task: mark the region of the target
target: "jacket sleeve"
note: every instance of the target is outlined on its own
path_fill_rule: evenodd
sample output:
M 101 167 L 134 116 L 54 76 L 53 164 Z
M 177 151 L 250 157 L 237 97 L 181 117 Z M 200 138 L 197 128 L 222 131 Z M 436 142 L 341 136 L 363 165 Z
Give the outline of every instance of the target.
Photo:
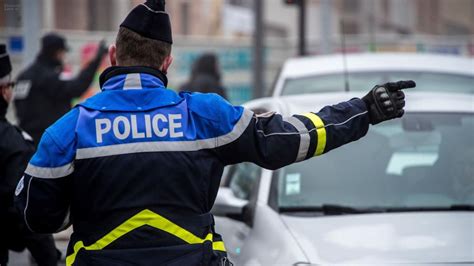
M 233 164 L 248 161 L 268 169 L 277 169 L 290 164 L 308 159 L 315 156 L 321 155 L 344 144 L 357 140 L 367 133 L 369 125 L 369 120 L 367 110 L 363 101 L 355 98 L 349 101 L 325 107 L 318 112 L 313 112 L 285 117 L 273 112 L 257 115 L 249 110 L 233 107 L 234 112 L 241 112 L 240 120 L 234 122 L 233 133 L 240 135 L 230 143 L 217 147 L 216 151 L 224 164 Z
M 28 164 L 23 177 L 18 184 L 15 194 L 15 203 L 16 207 L 23 215 L 24 220 L 27 226 L 31 231 L 39 233 L 53 233 L 61 230 L 69 225 L 69 212 L 72 178 L 74 171 L 75 145 L 75 135 L 73 130 L 75 126 L 75 120 L 77 109 L 73 109 L 70 113 L 67 114 L 52 126 L 45 131 L 36 152 Z
M 46 88 L 48 93 L 52 98 L 59 99 L 70 99 L 78 97 L 85 93 L 91 84 L 103 57 L 96 57 L 91 61 L 87 67 L 82 70 L 74 79 L 70 80 L 62 80 L 57 73 L 51 73 L 49 78 L 42 79 L 48 84 L 44 84 L 44 88 Z
M 0 187 L 0 207 L 4 210 L 8 210 L 8 212 L 14 212 L 13 202 L 15 187 L 22 176 L 27 164 L 33 153 L 32 144 L 28 145 L 22 135 L 12 126 L 0 134 L 2 137 L 2 142 L 0 146 L 0 164 L 5 178 L 1 180 Z

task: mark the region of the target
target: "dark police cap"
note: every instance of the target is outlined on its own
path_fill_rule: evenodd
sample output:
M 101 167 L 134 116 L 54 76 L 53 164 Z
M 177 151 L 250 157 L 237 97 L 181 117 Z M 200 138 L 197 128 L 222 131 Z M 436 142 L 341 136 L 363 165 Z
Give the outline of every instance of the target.
M 120 26 L 133 31 L 144 37 L 165 42 L 172 44 L 172 38 L 171 25 L 169 15 L 165 11 L 165 0 L 147 0 L 146 2 L 135 7 L 127 16 Z
M 9 56 L 6 50 L 6 45 L 4 44 L 0 44 L 0 78 L 2 78 L 6 76 L 11 73 L 12 69 L 12 68 Z
M 51 51 L 53 52 L 62 50 L 66 51 L 70 50 L 69 49 L 66 43 L 66 39 L 62 36 L 58 34 L 54 33 L 49 33 L 43 36 L 41 41 L 42 47 L 41 46 L 42 51 Z

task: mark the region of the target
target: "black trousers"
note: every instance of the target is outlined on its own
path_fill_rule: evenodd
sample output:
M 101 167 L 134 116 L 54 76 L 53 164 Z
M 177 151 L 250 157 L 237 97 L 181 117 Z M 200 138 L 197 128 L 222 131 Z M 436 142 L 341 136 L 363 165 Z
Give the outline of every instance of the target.
M 3 266 L 7 264 L 8 260 L 8 252 L 9 250 L 5 247 L 2 245 L 0 247 L 0 266 Z
M 32 235 L 25 236 L 25 241 L 26 247 L 30 252 L 32 256 L 35 260 L 38 266 L 56 266 L 59 258 L 58 254 L 53 237 L 50 235 L 30 234 Z
M 56 266 L 59 258 L 57 249 L 56 249 L 54 240 L 52 235 L 48 235 L 36 234 L 29 233 L 22 236 L 18 236 L 19 238 L 23 237 L 22 241 L 31 254 L 38 266 Z M 0 265 L 4 266 L 8 264 L 8 254 L 9 250 L 7 246 L 8 244 L 3 241 L 0 244 Z

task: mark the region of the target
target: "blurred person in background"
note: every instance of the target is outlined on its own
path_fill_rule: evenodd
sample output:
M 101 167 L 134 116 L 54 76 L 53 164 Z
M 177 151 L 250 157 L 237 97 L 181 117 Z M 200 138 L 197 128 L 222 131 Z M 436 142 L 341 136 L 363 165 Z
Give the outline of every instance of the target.
M 13 202 L 16 185 L 22 176 L 27 164 L 34 152 L 34 145 L 30 136 L 20 129 L 10 124 L 5 117 L 9 103 L 12 99 L 12 89 L 14 84 L 11 80 L 11 64 L 4 44 L 0 44 L 0 265 L 7 265 L 8 261 L 8 252 L 11 250 L 19 252 L 27 248 L 40 266 L 45 265 L 57 265 L 58 256 L 53 238 L 50 234 L 43 235 L 33 234 L 27 230 L 20 213 L 15 210 Z
M 104 42 L 100 43 L 98 51 L 94 59 L 78 74 L 76 78 L 68 80 L 61 78 L 64 62 L 68 49 L 65 38 L 60 35 L 53 33 L 49 33 L 42 38 L 41 43 L 41 49 L 36 61 L 19 75 L 17 79 L 17 87 L 15 91 L 15 103 L 19 124 L 24 130 L 31 134 L 35 143 L 38 143 L 45 129 L 71 109 L 71 101 L 75 98 L 79 97 L 89 88 L 107 50 Z
M 205 93 L 215 93 L 226 99 L 228 99 L 226 94 L 226 90 L 221 82 L 221 73 L 219 69 L 219 63 L 218 59 L 216 55 L 211 53 L 207 53 L 199 57 L 193 64 L 190 79 L 188 82 L 181 86 L 180 91 L 200 92 Z

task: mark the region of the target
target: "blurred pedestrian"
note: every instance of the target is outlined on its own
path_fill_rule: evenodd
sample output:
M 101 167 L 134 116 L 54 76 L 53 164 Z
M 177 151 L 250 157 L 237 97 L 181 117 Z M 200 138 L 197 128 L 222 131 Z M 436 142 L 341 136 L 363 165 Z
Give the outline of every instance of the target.
M 194 63 L 192 67 L 191 75 L 189 81 L 184 84 L 180 87 L 180 91 L 200 92 L 205 93 L 215 93 L 226 99 L 227 97 L 226 88 L 222 85 L 221 78 L 221 73 L 219 69 L 219 63 L 218 59 L 216 55 L 211 53 L 207 53 L 199 57 Z
M 29 232 L 26 228 L 20 213 L 14 207 L 13 201 L 16 185 L 22 176 L 27 164 L 34 152 L 34 145 L 30 136 L 19 128 L 15 127 L 8 122 L 5 117 L 8 106 L 12 98 L 12 88 L 14 84 L 11 80 L 11 64 L 4 44 L 0 44 L 0 218 L 0 265 L 6 265 L 8 262 L 8 250 L 21 251 L 28 248 L 33 257 L 40 266 L 45 265 L 56 265 L 58 256 L 53 239 L 51 235 L 39 235 Z
M 65 58 L 68 48 L 65 38 L 60 35 L 53 33 L 49 33 L 42 38 L 41 43 L 41 49 L 36 61 L 19 75 L 17 79 L 17 87 L 15 91 L 15 104 L 19 121 L 19 125 L 26 131 L 33 136 L 34 141 L 37 145 L 45 129 L 55 121 L 71 109 L 71 102 L 73 98 L 80 97 L 89 87 L 104 56 L 108 52 L 104 42 L 101 42 L 95 58 L 74 79 L 66 80 L 61 77 Z

